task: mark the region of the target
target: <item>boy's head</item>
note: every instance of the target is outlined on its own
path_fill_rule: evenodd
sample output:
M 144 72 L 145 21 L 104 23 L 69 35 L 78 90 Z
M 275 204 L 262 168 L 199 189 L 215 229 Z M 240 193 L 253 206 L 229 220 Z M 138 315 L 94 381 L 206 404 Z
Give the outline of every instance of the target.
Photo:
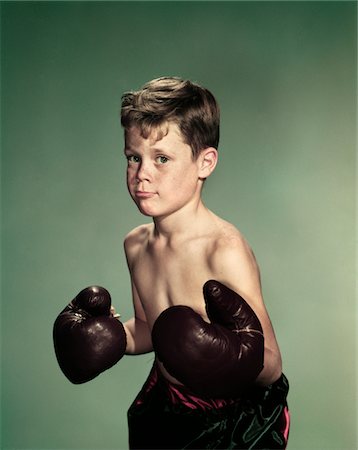
M 147 138 L 153 131 L 157 133 L 157 139 L 161 139 L 167 132 L 169 123 L 175 123 L 179 128 L 185 143 L 191 147 L 193 158 L 197 158 L 202 150 L 209 147 L 218 148 L 220 115 L 219 107 L 213 95 L 206 89 L 188 80 L 184 80 L 177 77 L 162 77 L 148 82 L 138 91 L 125 93 L 122 97 L 121 123 L 125 130 L 134 126 L 139 128 L 143 137 Z

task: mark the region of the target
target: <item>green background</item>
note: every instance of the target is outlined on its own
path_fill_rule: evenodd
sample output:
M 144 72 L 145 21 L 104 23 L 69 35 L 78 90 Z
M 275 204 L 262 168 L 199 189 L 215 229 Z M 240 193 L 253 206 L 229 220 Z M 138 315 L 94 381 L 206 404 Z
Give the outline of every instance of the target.
M 122 248 L 123 237 L 133 227 L 148 219 L 141 217 L 127 194 L 124 176 L 123 140 L 118 118 L 122 91 L 140 87 L 145 81 L 163 75 L 177 75 L 198 81 L 214 92 L 222 108 L 220 164 L 205 188 L 206 205 L 241 229 L 253 247 L 261 268 L 264 296 L 282 350 L 284 370 L 291 383 L 289 398 L 292 420 L 289 450 L 332 449 L 356 449 L 356 372 L 355 247 L 356 4 L 352 2 L 63 2 L 2 2 L 2 14 L 2 376 L 2 449 L 127 449 L 126 410 L 143 383 L 152 364 L 152 354 L 125 358 L 116 366 L 88 384 L 72 386 L 58 369 L 52 346 L 52 324 L 59 311 L 81 289 L 90 284 L 102 284 L 111 291 L 114 303 L 125 320 L 132 315 L 129 278 Z

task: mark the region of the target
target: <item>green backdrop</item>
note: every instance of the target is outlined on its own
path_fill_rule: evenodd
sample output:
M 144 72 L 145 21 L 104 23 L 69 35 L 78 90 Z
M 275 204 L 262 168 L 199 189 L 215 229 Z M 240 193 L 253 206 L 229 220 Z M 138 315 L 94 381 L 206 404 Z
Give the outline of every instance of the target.
M 126 191 L 124 175 L 123 140 L 118 118 L 121 92 L 138 87 L 148 80 L 163 75 L 177 75 L 199 81 L 215 93 L 223 109 L 219 166 L 205 187 L 206 205 L 241 229 L 251 244 L 261 267 L 264 295 L 282 351 L 285 372 L 291 383 L 289 398 L 292 420 L 289 450 L 356 450 L 356 377 L 355 242 L 356 5 L 352 2 L 2 2 L 2 288 L 2 449 L 127 449 L 126 410 L 147 376 L 153 356 L 125 357 L 118 365 L 86 385 L 72 386 L 59 371 L 52 348 L 52 325 L 57 314 L 80 289 L 90 284 L 102 284 L 111 291 L 115 305 L 125 320 L 132 315 L 129 279 L 121 243 L 128 230 L 146 220 L 137 212 Z

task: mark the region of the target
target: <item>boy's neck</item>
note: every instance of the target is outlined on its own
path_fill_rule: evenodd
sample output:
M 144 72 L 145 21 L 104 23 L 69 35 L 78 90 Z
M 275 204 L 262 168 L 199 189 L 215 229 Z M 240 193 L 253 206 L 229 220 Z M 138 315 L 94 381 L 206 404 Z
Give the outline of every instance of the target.
M 157 217 L 153 218 L 154 228 L 154 236 L 156 239 L 167 240 L 168 242 L 172 239 L 187 235 L 197 234 L 198 229 L 201 229 L 202 222 L 210 213 L 201 200 L 197 205 L 188 205 L 180 210 L 167 216 Z

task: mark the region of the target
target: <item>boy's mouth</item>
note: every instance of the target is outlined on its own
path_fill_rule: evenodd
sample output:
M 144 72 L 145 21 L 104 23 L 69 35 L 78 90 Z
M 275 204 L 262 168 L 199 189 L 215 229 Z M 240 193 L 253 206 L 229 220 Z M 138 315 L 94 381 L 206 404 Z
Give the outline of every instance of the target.
M 154 196 L 155 194 L 154 192 L 142 191 L 138 191 L 140 190 L 136 191 L 135 192 L 135 197 L 140 198 L 150 198 Z

